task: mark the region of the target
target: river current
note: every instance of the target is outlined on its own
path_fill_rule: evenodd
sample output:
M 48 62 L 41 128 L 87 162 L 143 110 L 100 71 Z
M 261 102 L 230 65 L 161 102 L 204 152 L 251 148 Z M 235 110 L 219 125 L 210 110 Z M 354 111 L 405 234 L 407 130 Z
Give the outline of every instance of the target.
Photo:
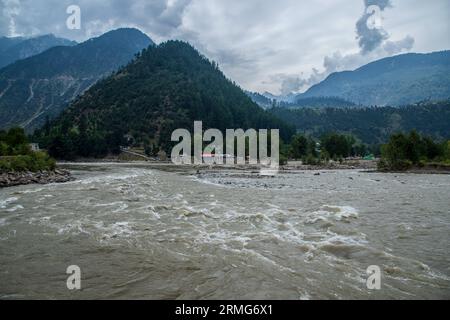
M 62 184 L 17 186 L 0 190 L 0 299 L 417 299 L 450 299 L 450 175 L 424 175 L 367 173 L 355 170 L 281 172 L 276 177 L 260 176 L 257 172 L 233 170 L 204 171 L 186 170 L 167 170 L 144 164 L 79 164 L 69 166 L 77 180 Z M 68 290 L 66 268 L 71 265 L 79 266 L 81 271 L 81 290 Z M 379 266 L 381 273 L 381 290 L 369 290 L 366 284 L 368 266 Z

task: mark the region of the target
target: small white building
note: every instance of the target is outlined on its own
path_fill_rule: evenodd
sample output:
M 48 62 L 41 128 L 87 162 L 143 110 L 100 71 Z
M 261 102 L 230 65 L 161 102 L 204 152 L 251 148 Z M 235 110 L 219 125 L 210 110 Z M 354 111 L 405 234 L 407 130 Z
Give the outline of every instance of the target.
M 29 145 L 31 150 L 34 152 L 40 151 L 39 144 L 37 143 L 30 143 Z

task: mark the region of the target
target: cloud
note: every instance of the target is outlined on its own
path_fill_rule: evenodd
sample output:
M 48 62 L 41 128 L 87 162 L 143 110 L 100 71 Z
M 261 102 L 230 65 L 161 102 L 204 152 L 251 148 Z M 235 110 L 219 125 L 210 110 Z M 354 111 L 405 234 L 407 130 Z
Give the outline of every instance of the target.
M 386 41 L 383 47 L 383 48 L 388 55 L 392 55 L 405 51 L 410 51 L 413 47 L 415 42 L 414 38 L 408 35 L 403 39 L 398 41 L 392 42 L 394 41 Z
M 332 73 L 349 70 L 353 70 L 361 66 L 376 60 L 386 57 L 409 51 L 413 48 L 415 41 L 413 37 L 409 35 L 402 39 L 397 41 L 390 41 L 388 33 L 379 25 L 375 27 L 370 27 L 369 19 L 374 18 L 373 16 L 382 12 L 386 9 L 392 7 L 391 0 L 364 0 L 364 14 L 356 23 L 356 29 L 359 51 L 354 53 L 344 54 L 338 51 L 324 57 L 322 66 L 323 71 L 313 68 L 308 76 L 287 74 L 277 75 L 277 77 L 281 82 L 279 92 L 284 95 L 294 92 L 297 93 L 304 91 L 313 85 L 319 83 Z M 376 5 L 378 9 L 371 8 Z M 378 19 L 383 18 L 379 15 Z
M 0 17 L 2 18 L 0 21 L 0 34 L 15 36 L 21 35 L 16 32 L 16 26 L 15 19 L 20 13 L 20 4 L 19 0 L 2 0 L 0 3 Z
M 184 10 L 189 6 L 192 0 L 136 0 L 129 2 L 121 0 L 79 0 L 75 2 L 71 0 L 0 0 L 2 11 L 2 21 L 10 22 L 6 29 L 3 23 L 0 27 L 1 35 L 12 36 L 16 34 L 23 34 L 29 36 L 52 33 L 65 37 L 81 41 L 100 34 L 111 29 L 122 27 L 136 27 L 149 32 L 156 40 L 170 37 L 182 23 Z M 65 8 L 75 3 L 81 8 L 82 30 L 68 30 L 65 23 L 68 16 Z
M 270 82 L 276 82 L 281 83 L 280 94 L 284 96 L 289 94 L 298 92 L 305 88 L 307 88 L 323 80 L 325 76 L 326 76 L 324 72 L 320 72 L 316 68 L 312 68 L 312 72 L 309 76 L 305 77 L 303 74 L 299 75 L 291 74 L 285 74 L 281 73 L 270 76 Z
M 381 25 L 369 27 L 369 19 L 372 17 L 382 20 L 382 16 L 374 17 L 388 8 L 392 8 L 391 0 L 364 0 L 365 12 L 361 18 L 356 22 L 356 30 L 358 42 L 360 50 L 358 53 L 343 55 L 338 51 L 331 55 L 324 58 L 323 66 L 325 70 L 322 74 L 327 75 L 336 72 L 346 70 L 351 70 L 375 60 L 400 53 L 409 51 L 413 48 L 415 40 L 412 36 L 408 35 L 403 39 L 396 41 L 390 41 L 390 35 L 382 28 L 380 20 L 377 22 Z M 373 9 L 374 6 L 379 9 Z
M 323 60 L 323 71 L 321 72 L 314 67 L 308 76 L 300 75 L 281 74 L 271 77 L 271 79 L 281 82 L 279 93 L 286 95 L 290 93 L 298 93 L 304 91 L 313 85 L 322 81 L 329 75 L 335 72 L 353 70 L 358 68 L 373 61 L 386 57 L 409 51 L 413 48 L 414 40 L 411 36 L 408 36 L 403 39 L 398 41 L 387 41 L 381 46 L 365 54 L 358 53 L 344 55 L 339 51 L 334 52 L 332 55 L 326 56 Z
M 332 72 L 352 69 L 379 58 L 415 49 L 424 52 L 448 49 L 450 45 L 448 34 L 450 27 L 450 2 L 446 0 L 423 1 L 419 0 L 333 0 L 310 0 L 306 1 L 288 0 L 126 0 L 0 0 L 0 35 L 18 35 L 31 36 L 52 33 L 58 36 L 80 41 L 120 27 L 135 27 L 146 33 L 157 43 L 171 39 L 179 39 L 189 41 L 203 54 L 217 62 L 226 75 L 244 88 L 253 91 L 269 91 L 274 92 L 302 91 L 326 77 Z M 68 30 L 66 26 L 66 8 L 74 3 L 81 6 L 82 30 Z M 373 11 L 367 10 L 373 5 L 379 5 L 382 27 L 369 29 L 374 17 Z
M 9 23 L 9 18 L 6 14 L 5 12 L 6 6 L 4 2 L 5 1 L 0 1 L 0 36 L 3 35 L 9 35 L 9 29 L 8 31 Z

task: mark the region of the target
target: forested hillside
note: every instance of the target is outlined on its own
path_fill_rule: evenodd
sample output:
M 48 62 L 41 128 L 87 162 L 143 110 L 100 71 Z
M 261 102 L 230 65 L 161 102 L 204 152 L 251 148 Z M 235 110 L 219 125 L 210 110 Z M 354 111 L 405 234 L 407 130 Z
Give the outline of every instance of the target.
M 202 120 L 205 128 L 217 128 L 223 131 L 229 128 L 281 129 L 281 135 L 286 141 L 294 132 L 293 128 L 287 125 L 255 104 L 239 87 L 224 76 L 215 62 L 211 62 L 186 43 L 178 41 L 170 41 L 155 47 L 149 47 L 134 61 L 111 76 L 95 85 L 76 101 L 55 121 L 49 123 L 36 133 L 35 139 L 48 149 L 53 156 L 61 158 L 73 158 L 79 156 L 101 157 L 109 153 L 119 152 L 119 146 L 134 145 L 141 145 L 156 152 L 162 149 L 170 151 L 172 131 L 178 128 L 192 129 L 194 120 Z
M 390 135 L 399 132 L 408 132 L 414 129 L 423 134 L 437 138 L 450 138 L 450 100 L 432 103 L 423 103 L 400 108 L 390 107 L 343 108 L 305 108 L 297 109 L 275 108 L 270 110 L 270 112 L 285 121 L 295 126 L 298 132 L 304 133 L 319 137 L 324 134 L 331 132 L 350 133 L 362 140 L 364 143 L 371 144 L 386 143 Z

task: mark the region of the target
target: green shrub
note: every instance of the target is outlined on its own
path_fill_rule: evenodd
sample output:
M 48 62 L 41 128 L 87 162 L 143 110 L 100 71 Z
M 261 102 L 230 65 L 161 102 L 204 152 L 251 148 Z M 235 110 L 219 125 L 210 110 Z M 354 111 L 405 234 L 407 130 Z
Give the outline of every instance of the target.
M 50 157 L 46 153 L 42 152 L 34 152 L 29 155 L 22 155 L 3 157 L 0 161 L 0 172 L 7 172 L 11 171 L 18 172 L 30 171 L 32 172 L 53 170 L 56 168 L 56 164 L 55 160 Z
M 286 165 L 288 162 L 288 158 L 284 155 L 280 154 L 279 159 L 279 164 L 282 165 Z
M 56 167 L 56 162 L 46 152 L 34 152 L 32 151 L 24 131 L 22 128 L 12 128 L 8 131 L 0 131 L 0 172 L 8 172 L 12 171 L 17 172 L 30 171 L 34 172 L 42 170 L 43 171 L 54 170 Z
M 435 161 L 444 163 L 446 160 L 446 143 L 436 143 L 431 138 L 422 136 L 415 131 L 413 131 L 407 135 L 401 133 L 392 135 L 388 144 L 382 145 L 381 150 L 382 159 L 378 164 L 379 169 L 384 170 L 407 170 L 414 166 L 422 168 L 431 162 Z
M 310 154 L 309 155 L 305 157 L 302 159 L 302 163 L 306 165 L 319 165 L 321 163 L 319 159 Z
M 9 153 L 9 146 L 4 142 L 0 142 L 0 156 L 7 156 Z

